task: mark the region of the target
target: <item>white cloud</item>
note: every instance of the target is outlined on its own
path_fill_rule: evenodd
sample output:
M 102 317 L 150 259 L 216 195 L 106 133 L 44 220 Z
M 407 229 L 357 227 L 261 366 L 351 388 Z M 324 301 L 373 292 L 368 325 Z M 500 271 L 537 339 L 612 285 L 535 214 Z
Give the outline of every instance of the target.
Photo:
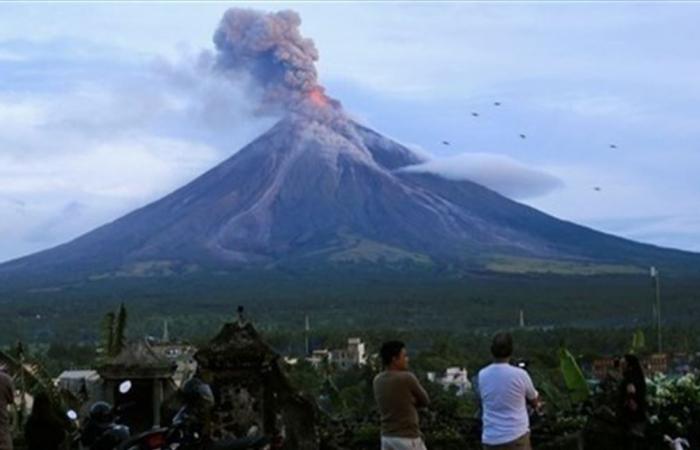
M 402 169 L 406 171 L 434 173 L 449 179 L 460 180 L 469 180 L 487 187 L 509 197 L 518 199 L 531 198 L 541 196 L 563 186 L 561 180 L 539 169 L 531 167 L 508 156 L 490 153 L 466 153 L 457 156 L 438 158 L 434 158 L 424 163 Z
M 28 89 L 0 89 L 0 206 L 3 210 L 0 232 L 8 244 L 0 246 L 0 261 L 61 243 L 156 199 L 181 186 L 229 156 L 272 125 L 275 117 L 256 118 L 251 111 L 252 105 L 243 89 L 212 75 L 192 57 L 183 54 L 179 59 L 167 61 L 162 59 L 145 65 L 139 58 L 131 62 L 130 69 L 115 78 L 108 77 L 117 69 L 102 61 L 76 78 L 66 77 L 63 70 L 75 62 L 68 58 L 47 68 L 45 76 L 55 80 L 64 79 L 62 86 L 44 89 L 41 80 L 34 80 Z M 9 65 L 6 73 L 10 76 L 28 70 L 23 62 L 21 67 Z M 51 43 L 46 50 L 39 44 L 28 45 L 36 55 L 60 45 Z M 90 58 L 82 52 L 80 58 Z

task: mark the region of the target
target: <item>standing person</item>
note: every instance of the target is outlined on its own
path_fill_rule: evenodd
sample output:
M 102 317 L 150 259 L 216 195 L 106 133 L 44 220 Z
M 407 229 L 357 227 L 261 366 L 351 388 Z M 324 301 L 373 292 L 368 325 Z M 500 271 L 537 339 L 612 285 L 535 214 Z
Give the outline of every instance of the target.
M 482 419 L 483 423 L 482 442 L 484 450 L 531 450 L 529 422 L 527 407 L 527 401 L 535 408 L 540 408 L 539 396 L 528 373 L 523 369 L 513 366 L 509 363 L 513 353 L 513 343 L 512 336 L 508 333 L 498 333 L 493 339 L 491 347 L 493 363 L 481 370 L 478 375 L 478 386 L 482 409 Z
M 4 372 L 4 366 L 0 364 L 0 450 L 12 450 L 13 447 L 10 426 L 10 421 L 8 407 L 14 403 L 14 387 L 11 377 Z
M 32 409 L 31 413 L 25 425 L 24 433 L 27 450 L 58 450 L 65 437 L 66 433 L 63 425 L 55 414 L 49 396 L 44 392 L 40 392 L 34 398 Z
M 646 435 L 647 415 L 646 380 L 639 359 L 634 355 L 626 353 L 620 361 L 620 368 L 622 372 L 622 380 L 620 383 L 618 393 L 618 417 L 620 423 L 630 437 L 634 440 L 643 441 Z
M 405 344 L 399 341 L 389 341 L 382 345 L 380 353 L 384 370 L 374 378 L 373 386 L 375 399 L 378 405 L 381 419 L 381 450 L 426 450 L 420 429 L 417 408 L 424 407 L 429 404 L 429 397 L 413 373 L 408 371 L 408 360 Z

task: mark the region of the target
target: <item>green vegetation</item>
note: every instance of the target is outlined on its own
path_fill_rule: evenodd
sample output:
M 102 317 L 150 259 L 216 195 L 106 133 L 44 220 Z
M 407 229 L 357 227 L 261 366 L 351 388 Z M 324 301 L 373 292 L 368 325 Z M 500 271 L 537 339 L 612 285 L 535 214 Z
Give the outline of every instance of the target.
M 392 274 L 377 273 L 375 277 L 364 273 L 361 279 L 349 265 L 346 272 L 321 274 L 308 279 L 290 269 L 274 274 L 261 273 L 256 277 L 241 277 L 234 271 L 205 277 L 195 273 L 177 278 L 155 277 L 108 279 L 64 286 L 55 291 L 38 293 L 28 291 L 0 293 L 0 345 L 7 345 L 18 340 L 30 342 L 94 343 L 101 337 L 93 325 L 123 302 L 137 321 L 130 324 L 135 334 L 161 335 L 162 319 L 167 316 L 176 335 L 190 340 L 211 334 L 225 321 L 232 317 L 238 305 L 243 305 L 250 316 L 269 331 L 290 332 L 303 329 L 304 314 L 309 314 L 313 329 L 345 331 L 390 329 L 395 331 L 432 330 L 455 332 L 485 332 L 517 325 L 520 309 L 524 311 L 526 325 L 534 327 L 599 328 L 637 328 L 651 322 L 654 293 L 648 276 L 587 276 L 571 277 L 515 275 L 500 277 L 491 274 L 446 278 L 438 282 L 424 271 Z M 669 325 L 692 326 L 700 321 L 700 279 L 669 277 L 663 281 L 662 302 L 664 322 Z
M 504 257 L 495 259 L 486 265 L 487 269 L 496 272 L 514 274 L 540 274 L 563 275 L 582 275 L 586 276 L 601 275 L 637 275 L 646 273 L 648 269 L 644 267 L 630 265 L 614 264 L 598 264 L 582 262 L 547 260 L 528 258 Z

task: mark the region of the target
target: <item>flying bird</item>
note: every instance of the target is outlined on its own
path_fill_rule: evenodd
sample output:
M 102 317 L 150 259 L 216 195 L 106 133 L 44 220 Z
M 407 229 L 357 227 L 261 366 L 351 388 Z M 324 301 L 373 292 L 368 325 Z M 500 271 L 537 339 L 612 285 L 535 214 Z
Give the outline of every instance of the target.
M 613 144 L 611 144 L 608 146 L 612 149 L 617 149 L 617 145 Z
M 519 134 L 519 137 L 522 139 L 526 139 L 526 135 L 524 134 Z
M 480 115 L 476 112 L 472 112 L 471 114 L 473 117 L 477 117 Z
M 597 186 L 593 188 L 595 189 L 593 190 L 597 191 L 601 191 L 601 188 Z
M 450 144 L 450 142 L 448 141 L 443 140 L 442 143 L 444 145 L 449 146 Z
M 495 103 L 494 101 L 494 106 L 500 106 L 501 104 L 501 102 L 496 101 Z

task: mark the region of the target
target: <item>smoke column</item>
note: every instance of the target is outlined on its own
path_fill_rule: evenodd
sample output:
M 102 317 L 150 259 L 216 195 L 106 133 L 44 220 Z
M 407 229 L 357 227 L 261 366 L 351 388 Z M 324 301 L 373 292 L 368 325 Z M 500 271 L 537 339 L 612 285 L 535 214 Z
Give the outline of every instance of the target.
M 225 12 L 213 38 L 217 50 L 215 68 L 227 76 L 239 78 L 243 75 L 249 77 L 262 92 L 262 110 L 278 110 L 316 115 L 338 115 L 341 109 L 339 102 L 325 95 L 325 89 L 319 85 L 315 63 L 319 57 L 318 52 L 312 40 L 302 36 L 299 29 L 302 20 L 296 12 L 289 10 L 272 13 L 266 13 L 247 9 L 231 8 Z

